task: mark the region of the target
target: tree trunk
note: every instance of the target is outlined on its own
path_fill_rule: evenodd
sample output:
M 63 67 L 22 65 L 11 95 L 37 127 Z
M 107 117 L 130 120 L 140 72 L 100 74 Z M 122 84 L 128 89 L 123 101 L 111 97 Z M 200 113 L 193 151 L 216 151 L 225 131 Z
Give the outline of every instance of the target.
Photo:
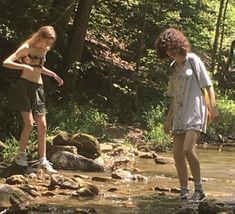
M 215 36 L 214 41 L 212 53 L 211 68 L 212 73 L 213 75 L 216 63 L 216 58 L 218 46 L 220 32 L 220 28 L 222 20 L 223 9 L 224 5 L 224 0 L 220 0 L 220 5 L 219 12 L 217 20 Z
M 235 40 L 233 40 L 231 44 L 230 49 L 229 59 L 228 59 L 226 72 L 230 71 L 229 70 L 229 67 L 232 67 L 233 66 L 234 54 L 235 44 Z
M 57 49 L 61 55 L 64 55 L 64 50 L 66 49 L 67 45 L 67 34 L 69 25 L 69 21 L 75 8 L 75 0 L 54 0 L 54 1 L 50 10 L 50 17 L 48 21 L 47 20 L 47 24 L 54 26 L 55 29 L 57 33 L 56 51 Z
M 135 91 L 135 107 L 137 115 L 139 114 L 138 101 L 138 94 L 139 82 L 138 78 L 139 74 L 140 61 L 142 57 L 143 53 L 144 46 L 144 42 L 146 27 L 146 18 L 148 11 L 148 0 L 145 0 L 144 11 L 143 24 L 142 28 L 142 32 L 140 44 L 139 53 L 136 65 L 135 76 L 134 75 Z
M 73 97 L 75 90 L 76 86 L 77 76 L 76 72 L 70 72 L 70 70 L 75 62 L 79 62 L 80 61 L 82 57 L 83 47 L 87 30 L 89 18 L 93 3 L 93 0 L 80 0 L 80 1 L 76 9 L 76 12 L 71 31 L 69 39 L 67 48 L 65 52 L 64 59 L 64 64 L 63 68 L 65 76 L 64 75 L 65 85 L 65 95 L 67 99 L 69 99 Z
M 221 35 L 220 42 L 219 51 L 219 55 L 220 57 L 221 53 L 223 46 L 224 32 L 225 23 L 227 11 L 229 0 L 226 0 L 225 4 L 224 13 L 223 11 L 222 26 Z

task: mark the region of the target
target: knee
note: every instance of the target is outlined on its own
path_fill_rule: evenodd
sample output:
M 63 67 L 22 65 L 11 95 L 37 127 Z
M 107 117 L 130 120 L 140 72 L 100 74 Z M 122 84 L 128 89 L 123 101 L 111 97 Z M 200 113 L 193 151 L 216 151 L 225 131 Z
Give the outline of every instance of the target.
M 33 122 L 27 122 L 29 123 L 25 123 L 24 126 L 24 130 L 31 131 L 33 128 Z
M 193 149 L 189 148 L 184 148 L 184 150 L 183 151 L 185 156 L 187 157 L 191 157 L 194 153 Z
M 47 129 L 47 124 L 45 123 L 38 123 L 37 126 L 38 130 L 42 131 L 46 131 Z
M 191 158 L 192 157 L 196 156 L 194 149 L 189 147 L 190 148 L 184 148 L 184 154 L 187 159 Z
M 181 161 L 185 159 L 184 153 L 181 151 L 180 152 L 174 153 L 174 158 L 175 162 L 177 162 Z

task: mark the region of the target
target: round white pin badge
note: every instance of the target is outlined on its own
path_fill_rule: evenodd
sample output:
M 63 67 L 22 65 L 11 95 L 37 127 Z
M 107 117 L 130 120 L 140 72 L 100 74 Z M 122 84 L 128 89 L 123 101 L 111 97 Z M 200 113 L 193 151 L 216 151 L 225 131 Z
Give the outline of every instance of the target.
M 192 69 L 187 69 L 186 71 L 186 75 L 191 76 L 193 72 Z

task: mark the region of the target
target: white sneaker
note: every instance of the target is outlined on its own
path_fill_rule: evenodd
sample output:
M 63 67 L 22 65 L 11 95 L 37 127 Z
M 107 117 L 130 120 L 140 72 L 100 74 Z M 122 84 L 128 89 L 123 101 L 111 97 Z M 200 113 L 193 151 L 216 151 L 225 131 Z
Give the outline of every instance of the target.
M 26 153 L 22 153 L 18 154 L 15 158 L 15 160 L 14 160 L 17 165 L 25 167 L 28 167 L 27 158 Z
M 41 169 L 45 172 L 49 174 L 56 174 L 57 172 L 54 168 L 53 170 L 52 163 L 48 162 L 50 161 L 46 161 L 42 163 L 39 163 L 38 170 Z

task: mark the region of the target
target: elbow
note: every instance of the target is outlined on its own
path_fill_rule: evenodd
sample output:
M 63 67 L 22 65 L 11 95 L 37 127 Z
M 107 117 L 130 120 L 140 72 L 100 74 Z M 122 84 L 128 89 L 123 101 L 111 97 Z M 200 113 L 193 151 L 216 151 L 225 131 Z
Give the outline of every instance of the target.
M 6 67 L 6 63 L 7 62 L 3 61 L 2 66 L 5 67 Z
M 4 62 L 3 60 L 2 66 L 4 67 L 8 67 L 8 63 L 9 64 L 7 60 L 5 60 Z
M 2 64 L 2 66 L 7 68 L 11 68 L 11 61 L 8 60 L 4 60 Z

